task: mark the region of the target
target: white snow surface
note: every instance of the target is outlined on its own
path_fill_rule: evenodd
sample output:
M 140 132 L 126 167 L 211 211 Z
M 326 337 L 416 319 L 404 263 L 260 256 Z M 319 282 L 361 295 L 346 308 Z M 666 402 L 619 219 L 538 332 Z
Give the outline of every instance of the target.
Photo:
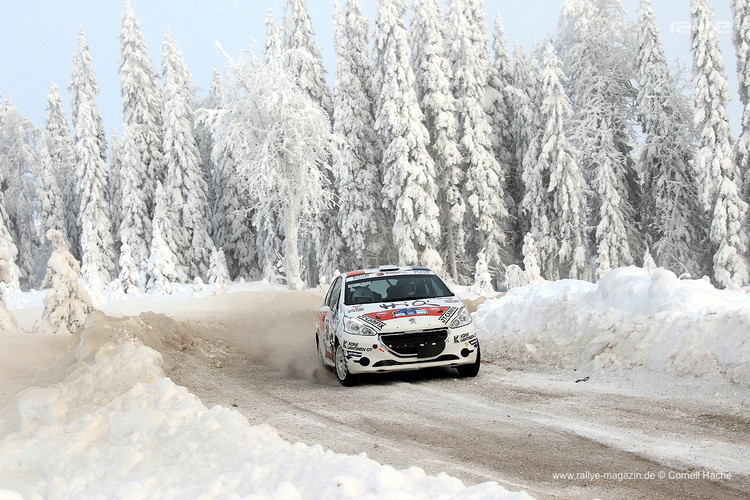
M 624 266 L 609 272 L 596 284 L 574 280 L 539 283 L 513 289 L 499 299 L 484 301 L 474 315 L 485 358 L 512 365 L 540 370 L 569 369 L 584 373 L 603 373 L 622 372 L 646 374 L 652 377 L 670 375 L 680 377 L 684 385 L 696 380 L 705 387 L 735 388 L 745 395 L 750 384 L 750 295 L 744 291 L 717 290 L 706 280 L 681 280 L 672 272 L 660 269 L 651 274 L 645 269 Z
M 0 366 L 12 359 L 29 370 L 0 372 L 0 407 L 10 400 L 0 417 L 0 500 L 52 498 L 214 498 L 295 499 L 300 498 L 439 499 L 532 498 L 524 493 L 511 493 L 492 481 L 467 488 L 460 480 L 442 473 L 432 477 L 416 466 L 401 470 L 372 461 L 364 454 L 354 456 L 334 453 L 319 445 L 285 442 L 270 425 L 252 426 L 238 411 L 220 406 L 208 409 L 197 397 L 165 376 L 161 354 L 144 343 L 179 342 L 166 331 L 140 331 L 137 318 L 119 320 L 94 312 L 83 329 L 71 337 L 25 333 L 49 351 L 62 356 L 56 364 L 45 358 L 19 340 L 24 334 L 0 336 L 0 345 L 13 347 L 0 356 Z M 38 292 L 11 300 L 23 312 L 25 307 L 37 308 Z M 212 294 L 210 287 L 197 291 L 182 290 L 183 296 Z M 41 388 L 25 388 L 21 380 L 34 378 Z M 177 307 L 175 297 L 157 301 Z M 108 305 L 113 308 L 128 304 L 128 300 Z M 52 370 L 32 370 L 53 365 Z M 64 343 L 72 346 L 65 355 Z M 7 395 L 16 390 L 15 400 Z M 256 287 L 240 284 L 239 289 Z

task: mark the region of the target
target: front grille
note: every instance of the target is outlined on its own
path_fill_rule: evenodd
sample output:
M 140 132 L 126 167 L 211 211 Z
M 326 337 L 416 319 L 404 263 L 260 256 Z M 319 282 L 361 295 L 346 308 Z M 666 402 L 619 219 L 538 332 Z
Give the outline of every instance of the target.
M 437 356 L 443 352 L 447 336 L 447 329 L 434 329 L 430 330 L 387 333 L 380 334 L 380 341 L 390 350 L 398 356 L 424 358 L 429 358 Z

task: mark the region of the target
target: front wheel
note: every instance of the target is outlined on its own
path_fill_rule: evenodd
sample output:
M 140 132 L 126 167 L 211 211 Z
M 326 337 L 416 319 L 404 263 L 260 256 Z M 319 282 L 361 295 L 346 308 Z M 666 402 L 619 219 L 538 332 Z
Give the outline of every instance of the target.
M 481 357 L 479 348 L 477 348 L 477 355 L 476 360 L 473 364 L 460 365 L 456 367 L 459 375 L 462 377 L 476 377 L 480 369 Z
M 356 377 L 349 372 L 343 348 L 337 342 L 335 352 L 335 370 L 334 370 L 339 381 L 343 386 L 351 386 L 356 384 Z

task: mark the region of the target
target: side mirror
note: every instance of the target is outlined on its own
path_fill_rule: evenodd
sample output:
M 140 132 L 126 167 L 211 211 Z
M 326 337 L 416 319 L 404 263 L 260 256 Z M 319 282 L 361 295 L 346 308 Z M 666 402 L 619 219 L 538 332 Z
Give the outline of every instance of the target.
M 319 308 L 319 313 L 322 315 L 328 314 L 331 312 L 331 308 L 327 305 L 323 305 L 323 306 Z

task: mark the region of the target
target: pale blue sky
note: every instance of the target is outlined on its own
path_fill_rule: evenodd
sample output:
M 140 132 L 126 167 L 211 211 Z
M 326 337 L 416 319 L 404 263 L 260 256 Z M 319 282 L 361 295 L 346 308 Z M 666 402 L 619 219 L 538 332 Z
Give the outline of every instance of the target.
M 83 27 L 89 41 L 101 94 L 98 102 L 108 131 L 121 128 L 121 107 L 118 74 L 118 37 L 124 2 L 117 0 L 0 0 L 0 94 L 11 99 L 19 110 L 38 125 L 44 124 L 46 97 L 50 83 L 54 82 L 61 88 L 66 105 L 69 100 L 67 89 L 79 26 Z M 252 41 L 256 40 L 260 51 L 265 35 L 264 20 L 270 8 L 280 23 L 284 0 L 130 0 L 140 22 L 150 53 L 159 71 L 162 38 L 167 29 L 171 32 L 181 49 L 199 88 L 208 87 L 214 67 L 222 68 L 226 60 L 214 47 L 218 41 L 231 56 L 252 47 Z M 488 24 L 498 13 L 502 17 L 509 44 L 519 43 L 529 49 L 541 38 L 554 32 L 563 0 L 485 0 Z M 670 60 L 678 61 L 690 71 L 689 0 L 652 0 Z M 732 94 L 730 112 L 733 128 L 738 129 L 740 112 L 736 89 L 735 61 L 731 38 L 731 15 L 728 1 L 714 1 L 714 5 Z M 324 48 L 324 58 L 331 82 L 335 56 L 332 41 L 332 24 L 333 0 L 308 0 L 317 40 Z M 367 16 L 374 20 L 374 0 L 361 0 Z M 622 0 L 631 18 L 636 16 L 637 0 Z

